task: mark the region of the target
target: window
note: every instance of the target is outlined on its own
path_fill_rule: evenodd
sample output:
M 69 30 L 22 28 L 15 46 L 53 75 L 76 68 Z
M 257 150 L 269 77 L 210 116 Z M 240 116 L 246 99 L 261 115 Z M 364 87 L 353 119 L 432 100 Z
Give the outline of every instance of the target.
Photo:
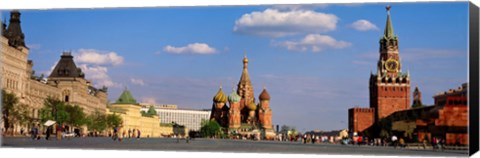
M 67 94 L 65 97 L 65 101 L 64 99 L 65 102 L 69 102 L 69 96 Z

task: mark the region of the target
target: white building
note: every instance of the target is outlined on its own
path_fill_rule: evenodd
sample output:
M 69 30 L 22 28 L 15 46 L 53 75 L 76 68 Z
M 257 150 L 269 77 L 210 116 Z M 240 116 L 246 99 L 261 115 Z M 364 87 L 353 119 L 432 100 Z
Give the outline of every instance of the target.
M 200 130 L 202 120 L 209 120 L 210 118 L 211 111 L 210 110 L 206 110 L 184 109 L 179 109 L 174 106 L 153 105 L 155 108 L 160 119 L 161 123 L 170 123 L 174 122 L 180 125 L 182 125 L 189 129 L 189 130 L 198 131 Z M 150 105 L 147 105 L 143 104 L 143 108 L 140 110 L 144 111 L 148 111 Z

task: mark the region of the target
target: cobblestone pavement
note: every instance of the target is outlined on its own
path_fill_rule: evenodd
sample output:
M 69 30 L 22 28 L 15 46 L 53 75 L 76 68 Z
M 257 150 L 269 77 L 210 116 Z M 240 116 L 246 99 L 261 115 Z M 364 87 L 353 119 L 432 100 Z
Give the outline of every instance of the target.
M 437 151 L 418 149 L 411 149 L 387 147 L 367 146 L 360 146 L 333 144 L 302 144 L 298 142 L 256 141 L 248 140 L 201 139 L 197 138 L 186 143 L 186 139 L 181 139 L 177 144 L 177 139 L 171 138 L 159 138 L 125 139 L 121 142 L 112 140 L 111 138 L 101 137 L 93 138 L 89 137 L 85 138 L 76 138 L 64 139 L 60 141 L 54 140 L 34 140 L 23 137 L 11 138 L 7 137 L 2 139 L 2 147 L 23 148 L 39 148 L 62 149 L 66 148 L 73 149 L 114 150 L 136 150 L 183 151 L 231 152 L 266 153 L 293 153 L 297 154 L 301 153 L 306 154 L 336 154 L 359 155 L 403 155 L 426 156 L 447 156 L 464 157 L 468 156 L 467 151 Z

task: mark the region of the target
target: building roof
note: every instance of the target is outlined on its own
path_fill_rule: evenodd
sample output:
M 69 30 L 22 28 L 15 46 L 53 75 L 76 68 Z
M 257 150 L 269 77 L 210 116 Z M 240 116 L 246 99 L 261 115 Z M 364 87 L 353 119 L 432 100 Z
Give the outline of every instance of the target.
M 262 100 L 270 100 L 270 96 L 266 89 L 265 87 L 259 96 L 259 99 Z
M 24 37 L 24 35 L 21 28 L 20 21 L 20 12 L 17 10 L 13 10 L 10 14 L 10 22 L 5 32 L 3 32 L 5 37 L 9 40 L 8 42 L 10 46 L 16 47 L 21 46 L 27 48 L 25 44 Z
M 213 101 L 219 103 L 226 103 L 227 101 L 227 97 L 223 91 L 221 86 L 220 88 L 216 95 L 214 96 Z
M 249 83 L 251 82 L 250 79 L 248 71 L 248 62 L 249 62 L 247 57 L 245 56 L 243 60 L 244 65 L 242 73 L 240 80 L 240 83 Z
M 387 11 L 387 18 L 386 25 L 384 33 L 384 38 L 391 39 L 395 38 L 393 27 L 390 16 L 390 10 L 391 6 L 388 6 L 386 7 Z
M 49 78 L 54 77 L 77 77 L 84 78 L 84 74 L 81 69 L 77 67 L 70 52 L 64 52 L 61 57 L 57 64 L 51 73 L 49 77 Z
M 239 102 L 241 100 L 241 96 L 238 95 L 235 90 L 231 90 L 233 91 L 229 94 L 228 98 L 229 102 L 234 103 Z
M 128 89 L 126 87 L 125 89 L 117 100 L 116 103 L 117 104 L 138 104 L 136 100 L 132 95 Z
M 253 111 L 257 109 L 257 105 L 255 103 L 251 102 L 250 105 L 249 103 L 247 107 L 248 109 Z

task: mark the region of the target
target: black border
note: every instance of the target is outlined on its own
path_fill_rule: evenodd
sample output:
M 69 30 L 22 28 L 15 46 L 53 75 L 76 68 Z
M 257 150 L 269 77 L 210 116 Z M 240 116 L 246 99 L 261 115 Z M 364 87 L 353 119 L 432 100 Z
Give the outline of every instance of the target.
M 469 90 L 468 88 L 469 94 L 469 155 L 471 156 L 479 150 L 479 89 L 479 8 L 474 4 L 470 1 L 469 10 L 469 83 Z

